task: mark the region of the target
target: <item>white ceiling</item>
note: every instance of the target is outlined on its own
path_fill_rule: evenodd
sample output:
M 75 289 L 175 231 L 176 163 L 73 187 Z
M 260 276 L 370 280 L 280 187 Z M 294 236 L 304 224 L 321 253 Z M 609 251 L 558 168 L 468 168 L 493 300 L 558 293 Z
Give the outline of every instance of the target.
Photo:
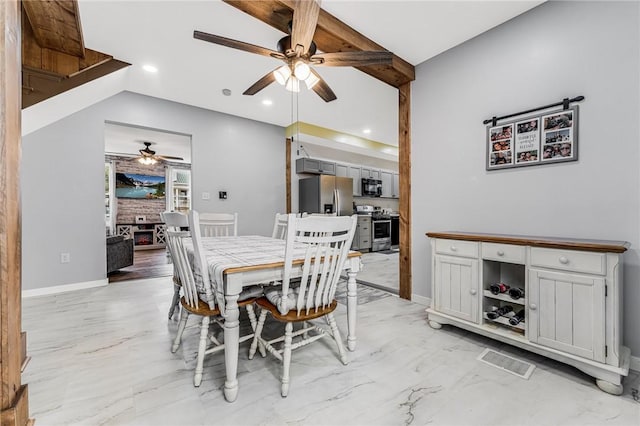
M 112 1 L 78 0 L 85 47 L 109 54 L 133 65 L 127 68 L 122 89 L 283 126 L 298 120 L 397 146 L 398 130 L 398 102 L 396 89 L 352 68 L 318 67 L 318 71 L 339 97 L 336 101 L 325 103 L 314 93 L 302 88 L 298 98 L 299 107 L 292 107 L 295 98 L 276 82 L 254 96 L 243 96 L 242 92 L 261 77 L 281 64 L 278 60 L 228 48 L 193 39 L 193 30 L 199 30 L 275 49 L 276 43 L 284 34 L 238 10 L 218 0 L 196 1 Z M 538 1 L 354 1 L 323 0 L 321 7 L 371 39 L 412 64 L 416 65 L 542 3 Z M 155 74 L 150 74 L 141 69 L 144 64 L 152 64 L 160 70 Z M 232 91 L 232 96 L 224 96 L 221 91 L 226 88 Z M 261 105 L 265 98 L 274 102 L 271 106 Z M 364 128 L 372 129 L 368 136 L 361 133 Z M 158 152 L 170 152 L 159 145 Z M 146 139 L 138 133 L 137 139 Z

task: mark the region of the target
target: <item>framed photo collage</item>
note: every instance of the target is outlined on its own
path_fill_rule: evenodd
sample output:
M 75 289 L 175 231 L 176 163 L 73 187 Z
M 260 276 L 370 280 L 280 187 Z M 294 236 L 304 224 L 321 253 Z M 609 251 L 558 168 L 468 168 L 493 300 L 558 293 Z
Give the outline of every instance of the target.
M 511 121 L 495 126 L 487 125 L 487 145 L 486 170 L 492 170 L 573 161 L 578 160 L 578 107 L 574 106 L 566 109 L 536 115 Z

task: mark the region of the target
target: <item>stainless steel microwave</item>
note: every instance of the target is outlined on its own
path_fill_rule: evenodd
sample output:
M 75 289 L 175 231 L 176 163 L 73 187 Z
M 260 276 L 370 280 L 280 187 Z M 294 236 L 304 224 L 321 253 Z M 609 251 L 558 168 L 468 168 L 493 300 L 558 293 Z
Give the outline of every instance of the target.
M 377 179 L 366 178 L 362 178 L 362 196 L 381 197 L 382 191 L 382 181 Z

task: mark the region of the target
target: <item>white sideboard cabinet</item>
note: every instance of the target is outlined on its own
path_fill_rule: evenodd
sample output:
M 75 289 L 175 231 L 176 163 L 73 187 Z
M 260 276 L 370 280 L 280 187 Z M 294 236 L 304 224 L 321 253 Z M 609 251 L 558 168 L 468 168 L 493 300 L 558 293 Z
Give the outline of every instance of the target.
M 617 395 L 622 393 L 621 379 L 629 374 L 630 350 L 622 345 L 622 254 L 630 247 L 629 242 L 531 237 L 453 232 L 429 232 L 432 257 L 432 302 L 427 310 L 430 327 L 438 329 L 444 324 L 449 324 L 502 341 L 573 366 L 596 378 L 596 383 L 603 391 Z

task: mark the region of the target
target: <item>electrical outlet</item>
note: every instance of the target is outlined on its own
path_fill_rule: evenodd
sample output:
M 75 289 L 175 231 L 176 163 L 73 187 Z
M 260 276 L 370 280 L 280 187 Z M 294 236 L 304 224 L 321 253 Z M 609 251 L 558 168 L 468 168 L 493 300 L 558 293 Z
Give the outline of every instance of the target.
M 227 199 L 227 192 L 225 191 L 219 191 L 219 199 Z
M 210 198 L 210 193 L 208 192 L 203 192 L 202 195 L 202 200 L 209 200 Z
M 70 253 L 61 253 L 60 256 L 60 263 L 70 263 Z

